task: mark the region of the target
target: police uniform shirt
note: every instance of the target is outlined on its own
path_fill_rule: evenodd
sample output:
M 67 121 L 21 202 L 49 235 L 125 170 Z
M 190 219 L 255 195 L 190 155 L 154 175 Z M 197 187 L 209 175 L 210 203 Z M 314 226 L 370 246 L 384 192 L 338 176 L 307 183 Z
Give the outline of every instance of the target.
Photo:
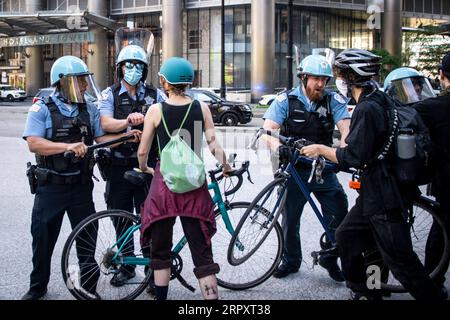
M 109 87 L 102 91 L 102 98 L 99 104 L 99 110 L 101 116 L 107 116 L 114 117 L 114 96 L 111 87 Z M 139 101 L 144 100 L 145 92 L 145 86 L 141 81 L 137 92 Z M 157 89 L 157 103 L 165 101 L 167 98 L 165 94 L 159 89 Z M 131 97 L 128 93 L 126 88 L 122 82 L 121 87 L 119 92 L 119 96 L 123 94 L 127 94 L 131 99 L 136 100 L 135 96 Z M 154 104 L 154 100 L 150 97 L 145 98 L 147 104 L 150 105 Z
M 27 137 L 34 136 L 48 139 L 52 138 L 52 123 L 51 114 L 45 103 L 41 100 L 32 105 L 29 110 L 25 127 L 23 134 L 23 138 L 26 139 Z M 90 122 L 94 138 L 98 138 L 106 134 L 102 129 L 100 122 L 100 115 L 96 105 L 88 102 L 86 107 L 90 117 Z M 55 103 L 62 115 L 69 117 L 75 117 L 79 115 L 78 106 L 64 103 L 58 92 L 53 92 L 48 99 L 52 99 Z
M 288 117 L 289 112 L 288 95 L 287 93 L 283 93 L 278 95 L 264 114 L 263 119 L 267 120 L 271 120 L 275 122 L 281 126 L 285 121 Z M 347 106 L 347 101 L 339 93 L 331 92 L 327 94 L 330 94 L 334 96 L 331 100 L 331 110 L 335 124 L 342 120 L 351 118 Z M 316 107 L 316 103 L 312 102 L 304 95 L 303 91 L 300 86 L 299 86 L 289 93 L 289 96 L 293 96 L 297 97 L 300 102 L 305 106 L 306 110 L 310 112 L 315 111 Z

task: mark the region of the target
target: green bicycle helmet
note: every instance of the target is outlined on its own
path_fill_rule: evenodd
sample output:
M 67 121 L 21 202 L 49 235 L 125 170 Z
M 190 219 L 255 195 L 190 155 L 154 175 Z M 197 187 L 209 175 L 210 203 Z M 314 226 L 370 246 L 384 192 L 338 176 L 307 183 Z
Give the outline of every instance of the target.
M 173 85 L 184 84 L 192 84 L 194 79 L 194 69 L 191 63 L 187 60 L 183 58 L 179 57 L 172 57 L 165 61 L 162 65 L 158 74 L 165 79 L 168 83 Z

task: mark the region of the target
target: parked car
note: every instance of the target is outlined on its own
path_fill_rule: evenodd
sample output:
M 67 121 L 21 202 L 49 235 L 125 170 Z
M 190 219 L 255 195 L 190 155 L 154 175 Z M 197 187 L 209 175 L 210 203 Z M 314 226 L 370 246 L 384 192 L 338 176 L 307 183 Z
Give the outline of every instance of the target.
M 271 94 L 263 95 L 258 103 L 259 106 L 270 106 L 273 101 L 274 101 L 277 96 L 278 95 L 287 91 L 287 89 L 283 89 L 285 90 L 279 91 L 279 92 L 275 94 Z
M 18 100 L 22 101 L 26 99 L 26 93 L 24 90 L 16 88 L 10 85 L 0 85 L 0 98 L 1 100 L 6 99 L 10 101 L 11 102 Z
M 207 103 L 211 111 L 214 123 L 220 123 L 226 126 L 235 126 L 239 123 L 244 124 L 248 123 L 252 120 L 253 116 L 252 110 L 250 105 L 243 103 L 237 102 L 233 102 L 222 99 L 217 95 L 209 90 L 201 89 L 188 89 L 187 94 L 193 99 L 198 100 Z
M 54 90 L 54 88 L 50 87 L 46 88 L 40 88 L 34 97 L 32 101 L 33 104 L 40 100 L 46 99 L 46 98 L 50 96 L 50 95 Z

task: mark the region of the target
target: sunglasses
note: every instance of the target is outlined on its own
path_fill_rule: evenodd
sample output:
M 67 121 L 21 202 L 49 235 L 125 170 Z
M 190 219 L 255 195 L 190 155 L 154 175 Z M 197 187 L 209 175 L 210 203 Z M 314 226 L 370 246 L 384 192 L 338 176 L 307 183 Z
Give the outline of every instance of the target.
M 144 68 L 144 64 L 140 62 L 134 62 L 126 61 L 128 62 L 124 62 L 126 63 L 124 64 L 126 68 L 131 70 L 132 69 L 135 67 L 139 70 L 142 71 Z

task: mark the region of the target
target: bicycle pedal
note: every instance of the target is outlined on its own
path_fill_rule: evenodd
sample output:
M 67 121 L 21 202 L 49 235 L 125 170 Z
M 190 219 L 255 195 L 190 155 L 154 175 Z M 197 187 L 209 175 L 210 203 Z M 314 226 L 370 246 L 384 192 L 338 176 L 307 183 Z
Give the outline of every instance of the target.
M 318 265 L 319 259 L 319 253 L 315 251 L 311 253 L 311 257 L 313 258 L 313 269 L 315 265 Z

